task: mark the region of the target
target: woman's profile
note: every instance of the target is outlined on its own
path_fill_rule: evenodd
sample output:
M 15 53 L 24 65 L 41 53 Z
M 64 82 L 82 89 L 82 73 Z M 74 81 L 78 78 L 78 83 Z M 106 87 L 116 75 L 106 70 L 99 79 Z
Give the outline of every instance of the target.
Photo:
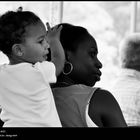
M 67 23 L 58 24 L 63 26 L 60 36 L 60 41 L 63 47 L 65 52 L 66 60 L 64 68 L 62 73 L 58 76 L 57 83 L 52 86 L 54 96 L 56 105 L 61 122 L 63 127 L 125 127 L 127 126 L 121 111 L 120 107 L 112 94 L 108 91 L 94 86 L 96 82 L 100 80 L 102 64 L 97 58 L 98 50 L 96 41 L 92 35 L 83 27 L 79 26 L 75 26 Z

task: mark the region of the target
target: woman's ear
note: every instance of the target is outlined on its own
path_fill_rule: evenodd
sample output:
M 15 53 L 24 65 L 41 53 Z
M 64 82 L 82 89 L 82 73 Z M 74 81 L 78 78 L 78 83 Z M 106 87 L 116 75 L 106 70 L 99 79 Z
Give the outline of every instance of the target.
M 69 58 L 68 51 L 65 51 L 65 57 L 66 61 L 69 61 Z
M 65 54 L 66 60 L 70 62 L 71 62 L 71 61 L 73 54 L 71 51 L 66 51 Z
M 14 44 L 12 47 L 12 53 L 15 55 L 20 57 L 23 56 L 24 52 L 23 46 L 20 44 Z

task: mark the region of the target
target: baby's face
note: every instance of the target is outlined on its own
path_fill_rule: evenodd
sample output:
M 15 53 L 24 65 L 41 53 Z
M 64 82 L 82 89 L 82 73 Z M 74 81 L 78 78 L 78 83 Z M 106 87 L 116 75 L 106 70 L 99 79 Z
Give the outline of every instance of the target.
M 47 34 L 45 26 L 42 22 L 38 22 L 37 24 L 30 25 L 26 27 L 25 41 L 22 44 L 24 48 L 24 52 L 23 56 L 22 56 L 25 61 L 32 63 L 41 62 L 47 60 L 47 54 L 50 52 L 48 51 L 49 45 L 46 40 L 46 32 Z

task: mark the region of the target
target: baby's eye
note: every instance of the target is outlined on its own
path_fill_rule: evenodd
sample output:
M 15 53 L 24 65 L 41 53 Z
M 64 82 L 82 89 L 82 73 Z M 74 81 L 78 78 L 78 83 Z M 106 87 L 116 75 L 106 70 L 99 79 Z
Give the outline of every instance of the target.
M 40 40 L 38 43 L 42 44 L 43 40 Z
M 42 40 L 38 41 L 39 44 L 42 44 L 45 39 L 40 39 Z

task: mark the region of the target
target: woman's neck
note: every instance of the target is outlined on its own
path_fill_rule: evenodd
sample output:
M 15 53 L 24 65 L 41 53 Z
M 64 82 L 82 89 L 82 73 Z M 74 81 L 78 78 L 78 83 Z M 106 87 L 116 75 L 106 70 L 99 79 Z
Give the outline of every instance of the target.
M 56 85 L 55 83 L 55 87 L 65 87 L 70 86 L 76 84 L 72 79 L 67 76 L 63 75 L 61 75 L 60 77 L 59 75 Z

